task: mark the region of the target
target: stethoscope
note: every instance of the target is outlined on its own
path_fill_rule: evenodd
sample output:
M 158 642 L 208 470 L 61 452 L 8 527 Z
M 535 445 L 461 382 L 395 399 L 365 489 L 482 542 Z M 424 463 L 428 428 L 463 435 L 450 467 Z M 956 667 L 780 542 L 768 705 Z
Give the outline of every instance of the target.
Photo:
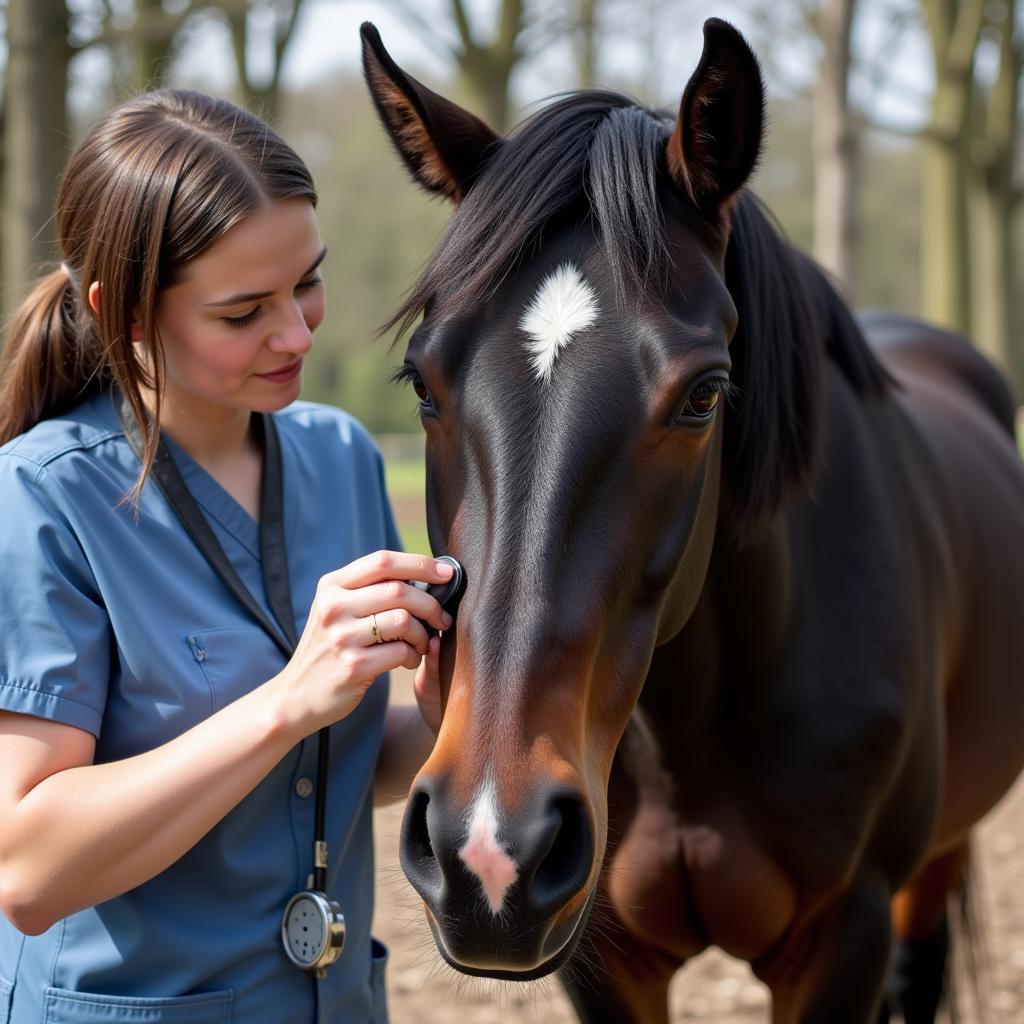
M 289 660 L 293 655 L 298 638 L 293 616 L 284 537 L 283 508 L 283 478 L 279 438 L 272 417 L 266 414 L 253 415 L 254 430 L 263 443 L 263 473 L 260 508 L 261 567 L 266 598 L 273 614 L 272 622 L 239 577 L 185 483 L 166 445 L 160 440 L 152 471 L 153 477 L 179 520 L 222 581 Z M 345 941 L 345 919 L 339 904 L 327 895 L 328 852 L 325 823 L 329 757 L 329 727 L 324 727 L 318 733 L 313 869 L 306 887 L 290 898 L 283 913 L 280 938 L 290 962 L 322 979 L 328 966 L 340 957 Z M 446 555 L 437 559 L 451 564 L 454 571 L 449 582 L 429 585 L 420 581 L 408 581 L 428 593 L 454 618 L 466 581 L 464 569 L 456 559 Z M 142 444 L 139 429 L 129 409 L 124 404 L 117 410 L 127 439 L 141 460 Z
M 324 977 L 327 967 L 338 959 L 344 946 L 345 922 L 340 906 L 325 893 L 327 861 L 327 847 L 324 837 L 324 820 L 323 805 L 326 800 L 327 778 L 327 764 L 322 755 L 316 783 L 317 799 L 314 850 L 315 871 L 308 888 L 295 894 L 288 902 L 282 919 L 281 936 L 285 951 L 292 963 L 320 978 Z M 454 571 L 450 581 L 429 585 L 421 581 L 409 581 L 410 585 L 425 591 L 436 599 L 444 610 L 454 616 L 465 585 L 465 571 L 454 557 L 445 555 L 436 559 L 452 565 Z M 321 730 L 321 751 L 325 750 L 323 740 L 326 730 Z M 423 623 L 428 632 L 433 632 L 433 628 Z

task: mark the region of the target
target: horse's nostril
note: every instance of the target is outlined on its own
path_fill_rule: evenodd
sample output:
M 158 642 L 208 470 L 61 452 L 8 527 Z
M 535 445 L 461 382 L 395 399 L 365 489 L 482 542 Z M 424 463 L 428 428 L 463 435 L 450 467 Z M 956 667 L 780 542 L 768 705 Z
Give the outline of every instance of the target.
M 527 884 L 530 902 L 538 908 L 558 908 L 580 891 L 586 883 L 592 864 L 592 844 L 589 826 L 582 802 L 574 795 L 565 795 L 551 800 L 547 812 L 549 843 L 545 852 L 542 848 L 538 850 L 540 856 L 532 876 Z
M 430 839 L 427 821 L 427 808 L 430 799 L 428 794 L 421 790 L 411 797 L 406 816 L 406 826 L 404 830 L 404 836 L 407 852 L 419 860 L 433 860 L 435 856 Z
M 411 884 L 429 905 L 435 905 L 444 890 L 443 872 L 435 852 L 435 842 L 431 838 L 428 814 L 432 798 L 432 779 L 418 784 L 417 788 L 410 796 L 403 823 L 399 847 L 400 861 L 403 869 Z M 443 852 L 444 846 L 442 838 L 439 848 Z M 433 809 L 436 815 L 437 804 Z
M 570 797 L 556 800 L 553 809 L 560 819 L 560 826 L 549 851 L 539 866 L 535 877 L 538 884 L 545 886 L 557 884 L 573 871 L 579 859 L 580 850 L 584 840 L 584 830 L 581 809 L 578 802 Z

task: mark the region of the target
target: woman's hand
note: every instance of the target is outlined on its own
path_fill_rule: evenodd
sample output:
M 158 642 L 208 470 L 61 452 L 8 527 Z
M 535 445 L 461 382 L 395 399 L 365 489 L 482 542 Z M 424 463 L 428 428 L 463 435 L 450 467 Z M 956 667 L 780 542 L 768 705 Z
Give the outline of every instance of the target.
M 439 666 L 440 637 L 432 636 L 429 641 L 427 654 L 422 660 L 416 673 L 414 681 L 414 691 L 421 716 L 435 737 L 439 734 L 443 715 L 441 700 Z
M 289 664 L 269 683 L 284 699 L 286 716 L 306 735 L 347 716 L 354 710 L 377 675 L 400 666 L 415 670 L 428 655 L 430 637 L 419 619 L 442 631 L 450 626 L 452 620 L 432 596 L 404 582 L 412 579 L 436 584 L 449 580 L 453 571 L 450 566 L 427 556 L 379 550 L 321 578 L 301 639 Z M 437 659 L 436 647 L 433 657 L 435 679 Z

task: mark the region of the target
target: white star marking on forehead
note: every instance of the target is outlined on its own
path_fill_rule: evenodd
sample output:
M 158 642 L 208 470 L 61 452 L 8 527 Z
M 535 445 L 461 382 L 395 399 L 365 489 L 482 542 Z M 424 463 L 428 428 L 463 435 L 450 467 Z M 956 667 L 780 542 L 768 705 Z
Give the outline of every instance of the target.
M 528 335 L 527 348 L 531 355 L 533 369 L 544 384 L 549 383 L 557 356 L 573 336 L 593 323 L 598 316 L 598 305 L 595 293 L 574 264 L 567 262 L 560 266 L 544 280 L 532 302 L 521 319 L 521 326 Z

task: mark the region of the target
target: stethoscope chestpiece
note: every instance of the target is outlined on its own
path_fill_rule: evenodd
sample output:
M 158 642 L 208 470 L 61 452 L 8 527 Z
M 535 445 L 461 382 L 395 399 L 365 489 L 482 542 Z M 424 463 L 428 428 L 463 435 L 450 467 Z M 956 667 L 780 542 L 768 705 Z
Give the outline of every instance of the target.
M 437 561 L 444 562 L 452 566 L 454 575 L 445 583 L 427 584 L 421 581 L 410 581 L 410 585 L 422 590 L 434 597 L 445 611 L 454 619 L 466 584 L 466 573 L 460 562 L 450 555 L 438 556 Z M 433 632 L 433 628 L 427 624 L 423 623 L 428 632 Z

